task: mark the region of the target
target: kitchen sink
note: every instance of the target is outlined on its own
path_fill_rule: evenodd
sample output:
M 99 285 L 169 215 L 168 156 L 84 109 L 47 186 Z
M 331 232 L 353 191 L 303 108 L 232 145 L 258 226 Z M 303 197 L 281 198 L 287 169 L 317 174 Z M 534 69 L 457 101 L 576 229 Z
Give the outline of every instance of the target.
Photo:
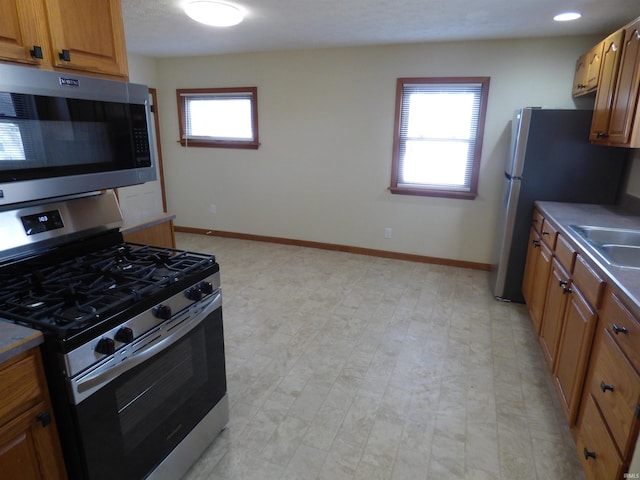
M 640 268 L 640 246 L 618 245 L 612 245 L 602 245 L 599 249 L 608 261 L 613 264 L 621 266 L 636 268 Z
M 571 225 L 570 228 L 580 235 L 596 249 L 605 259 L 610 264 L 623 267 L 636 268 L 640 268 L 640 230 L 613 228 L 584 225 Z
M 592 243 L 603 245 L 620 245 L 640 247 L 640 230 L 623 229 L 578 225 L 571 225 L 571 228 L 584 238 Z

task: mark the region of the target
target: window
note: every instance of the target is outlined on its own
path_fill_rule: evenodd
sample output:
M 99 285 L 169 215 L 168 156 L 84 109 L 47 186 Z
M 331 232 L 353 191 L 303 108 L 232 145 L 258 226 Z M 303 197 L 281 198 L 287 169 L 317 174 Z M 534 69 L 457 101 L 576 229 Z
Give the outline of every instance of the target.
M 176 90 L 178 105 L 180 136 L 180 143 L 184 146 L 238 148 L 256 149 L 259 147 L 258 132 L 257 87 L 245 87 L 242 88 L 182 89 Z
M 476 198 L 485 117 L 489 85 L 489 77 L 458 77 L 454 78 L 401 78 L 397 80 L 395 130 L 390 191 L 397 194 L 419 195 L 471 199 Z
M 0 123 L 0 161 L 21 160 L 26 159 L 21 131 L 19 125 L 14 121 L 18 119 L 15 102 L 10 93 L 4 92 L 0 92 L 0 116 L 3 120 Z M 13 122 L 9 121 L 5 121 L 5 119 L 14 120 Z

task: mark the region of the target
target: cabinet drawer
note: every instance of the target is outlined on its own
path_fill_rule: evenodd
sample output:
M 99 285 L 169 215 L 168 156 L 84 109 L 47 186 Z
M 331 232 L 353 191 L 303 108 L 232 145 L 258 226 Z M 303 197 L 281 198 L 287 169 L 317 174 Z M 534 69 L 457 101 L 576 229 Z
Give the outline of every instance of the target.
M 609 434 L 605 423 L 591 395 L 586 395 L 579 421 L 579 427 L 576 445 L 587 479 L 592 480 L 616 479 L 620 477 L 623 465 L 613 441 Z
M 632 314 L 623 305 L 616 295 L 612 291 L 605 296 L 603 303 L 602 314 L 601 314 L 605 329 L 611 334 L 616 343 L 628 358 L 636 370 L 640 370 L 640 350 L 637 345 L 640 345 L 640 325 Z
M 598 309 L 600 305 L 604 284 L 603 280 L 596 273 L 585 261 L 581 255 L 577 255 L 574 268 L 573 277 L 573 281 L 580 289 L 585 298 L 594 308 Z
M 8 420 L 36 404 L 43 398 L 43 393 L 39 381 L 39 371 L 36 356 L 32 355 L 21 356 L 20 360 L 11 362 L 11 360 L 4 364 L 7 367 L 0 366 L 0 392 L 2 392 L 2 396 L 0 400 L 0 426 Z
M 597 403 L 604 419 L 620 451 L 626 457 L 629 446 L 631 434 L 636 424 L 635 411 L 640 395 L 640 379 L 633 368 L 617 346 L 608 331 L 600 330 L 594 349 L 594 358 L 588 381 L 589 391 Z
M 540 233 L 543 225 L 544 217 L 540 211 L 536 209 L 537 210 L 534 210 L 532 222 L 532 226 L 536 231 L 536 232 Z
M 542 223 L 541 237 L 543 241 L 551 250 L 555 249 L 557 234 L 558 233 L 555 227 L 546 220 Z
M 558 233 L 556 244 L 555 255 L 559 262 L 569 274 L 573 273 L 575 262 L 576 256 L 576 252 L 573 248 L 564 237 L 564 236 Z

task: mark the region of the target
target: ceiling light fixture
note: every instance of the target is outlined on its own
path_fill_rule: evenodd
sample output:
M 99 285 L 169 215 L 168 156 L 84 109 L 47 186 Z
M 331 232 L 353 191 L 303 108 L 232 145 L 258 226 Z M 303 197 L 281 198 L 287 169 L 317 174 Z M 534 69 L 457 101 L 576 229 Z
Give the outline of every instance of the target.
M 575 12 L 565 12 L 567 13 L 562 13 L 557 15 L 553 17 L 553 20 L 560 22 L 570 21 L 575 20 L 581 18 L 581 13 Z
M 229 4 L 208 0 L 196 0 L 186 3 L 184 6 L 185 13 L 192 19 L 204 24 L 212 26 L 223 27 L 231 26 L 239 24 L 243 19 L 243 13 L 237 8 Z

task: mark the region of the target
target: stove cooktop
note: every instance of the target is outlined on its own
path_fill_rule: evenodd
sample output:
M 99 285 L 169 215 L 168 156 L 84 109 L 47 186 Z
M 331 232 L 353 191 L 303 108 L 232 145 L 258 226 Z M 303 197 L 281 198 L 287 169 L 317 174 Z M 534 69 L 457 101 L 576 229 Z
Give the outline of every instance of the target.
M 213 255 L 136 244 L 122 243 L 58 261 L 50 255 L 46 260 L 38 257 L 0 268 L 0 317 L 40 330 L 64 339 L 83 331 L 92 329 L 111 318 L 122 315 L 134 308 L 147 308 L 217 270 L 218 266 Z

